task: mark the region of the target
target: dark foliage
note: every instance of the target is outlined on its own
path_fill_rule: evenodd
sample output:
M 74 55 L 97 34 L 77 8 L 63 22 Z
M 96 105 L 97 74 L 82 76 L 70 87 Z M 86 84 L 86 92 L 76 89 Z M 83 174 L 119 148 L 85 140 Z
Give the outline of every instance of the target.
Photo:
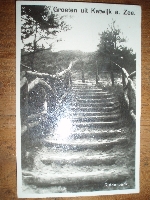
M 100 42 L 98 45 L 98 51 L 97 49 L 96 59 L 98 63 L 99 69 L 99 71 L 109 71 L 111 67 L 113 67 L 113 71 L 119 72 L 119 68 L 114 63 L 118 64 L 119 65 L 123 68 L 124 68 L 130 73 L 136 70 L 136 61 L 135 63 L 136 56 L 133 52 L 133 50 L 128 48 L 125 46 L 126 44 L 127 39 L 122 36 L 121 31 L 121 30 L 116 28 L 115 26 L 115 22 L 114 20 L 107 30 L 101 33 L 100 36 Z
M 59 16 L 54 14 L 51 10 L 51 7 L 44 6 L 40 5 L 23 5 L 21 8 L 21 16 L 22 20 L 21 33 L 21 37 L 22 41 L 23 41 L 28 38 L 31 38 L 31 36 L 34 36 L 32 40 L 35 40 L 24 45 L 25 50 L 29 52 L 35 51 L 40 48 L 44 49 L 45 48 L 44 44 L 39 44 L 39 40 L 40 42 L 43 38 L 45 40 L 45 44 L 49 39 L 51 39 L 59 32 L 63 30 L 65 31 L 69 29 L 69 27 L 65 22 L 62 17 Z

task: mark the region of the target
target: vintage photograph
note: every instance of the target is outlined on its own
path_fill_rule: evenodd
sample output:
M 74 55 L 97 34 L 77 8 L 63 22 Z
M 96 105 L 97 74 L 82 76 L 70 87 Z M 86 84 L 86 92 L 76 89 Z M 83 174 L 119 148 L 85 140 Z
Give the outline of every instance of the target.
M 16 98 L 17 126 L 16 136 L 17 142 L 17 187 L 18 197 L 25 198 L 86 196 L 135 193 L 139 193 L 140 133 L 141 73 L 141 7 L 136 5 L 106 4 L 98 3 L 23 1 L 16 1 L 16 72 L 17 90 Z

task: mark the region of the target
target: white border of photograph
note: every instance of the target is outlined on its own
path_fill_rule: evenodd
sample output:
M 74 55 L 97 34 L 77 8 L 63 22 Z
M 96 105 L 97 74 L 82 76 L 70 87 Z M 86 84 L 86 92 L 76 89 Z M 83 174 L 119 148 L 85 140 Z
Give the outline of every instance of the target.
M 56 2 L 50 1 L 52 2 L 40 1 L 17 1 L 16 4 L 16 146 L 17 168 L 17 193 L 19 198 L 33 198 L 56 197 L 66 197 L 87 196 L 108 195 L 121 194 L 138 193 L 140 187 L 139 182 L 140 182 L 139 178 L 140 156 L 140 126 L 141 104 L 141 7 L 136 5 L 111 4 L 98 3 L 72 2 Z M 104 9 L 111 9 L 113 13 L 116 10 L 123 14 L 126 9 L 132 11 L 132 9 L 135 13 L 133 23 L 131 19 L 133 17 L 130 15 L 124 16 L 120 14 L 120 16 L 114 15 L 110 17 L 115 20 L 116 17 L 120 20 L 121 30 L 124 26 L 124 33 L 126 36 L 125 29 L 128 25 L 126 24 L 123 26 L 126 17 L 126 23 L 130 22 L 131 25 L 134 26 L 135 32 L 131 32 L 129 40 L 129 46 L 133 47 L 136 54 L 136 113 L 136 156 L 135 161 L 136 159 L 135 170 L 135 189 L 122 190 L 100 191 L 87 192 L 75 193 L 58 193 L 36 194 L 27 194 L 22 192 L 22 180 L 21 157 L 21 131 L 20 108 L 20 74 L 21 50 L 22 46 L 21 37 L 21 5 L 50 5 L 65 8 L 63 7 L 70 8 L 75 8 L 79 10 L 85 7 L 90 10 L 91 8 Z M 103 15 L 103 19 L 102 24 L 106 23 L 107 19 L 110 15 Z M 100 14 L 95 14 L 96 18 L 102 17 Z M 90 43 L 86 45 L 86 49 L 90 48 Z M 81 50 L 84 51 L 84 40 Z M 91 12 L 83 15 L 89 15 L 91 18 Z M 62 49 L 59 45 L 56 49 Z M 67 45 L 63 48 L 68 49 Z M 69 15 L 73 13 L 71 13 L 64 13 Z M 107 25 L 111 22 L 109 19 Z M 79 15 L 79 13 L 75 13 L 73 14 Z M 130 27 L 132 31 L 134 27 Z M 127 32 L 131 31 L 128 28 Z M 68 39 L 68 45 L 70 42 Z M 96 41 L 92 41 L 93 43 Z

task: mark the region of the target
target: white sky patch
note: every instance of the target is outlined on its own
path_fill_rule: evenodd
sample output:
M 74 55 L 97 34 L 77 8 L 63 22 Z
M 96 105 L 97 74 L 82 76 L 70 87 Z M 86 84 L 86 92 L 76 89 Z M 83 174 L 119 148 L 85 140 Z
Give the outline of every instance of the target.
M 72 26 L 72 29 L 61 33 L 57 36 L 62 37 L 62 41 L 54 44 L 53 50 L 55 51 L 64 50 L 80 50 L 86 52 L 92 52 L 96 50 L 97 50 L 97 45 L 99 44 L 100 40 L 99 33 L 101 33 L 106 30 L 107 30 L 108 26 L 112 23 L 112 20 L 115 20 L 117 22 L 115 24 L 116 28 L 120 29 L 122 33 L 122 34 L 119 35 L 127 39 L 127 41 L 123 44 L 126 46 L 133 49 L 135 53 L 138 46 L 138 42 L 137 42 L 139 35 L 137 35 L 138 29 L 139 29 L 139 25 L 135 16 L 130 16 L 122 15 L 120 18 L 120 15 L 104 15 L 89 13 L 86 14 L 82 13 L 74 13 L 73 15 L 72 13 L 72 18 L 65 18 L 66 22 Z
M 44 44 L 47 49 L 49 44 L 53 43 L 53 51 L 68 50 L 80 50 L 84 52 L 92 52 L 97 50 L 97 46 L 100 42 L 100 38 L 99 33 L 106 31 L 108 27 L 112 22 L 112 20 L 116 20 L 116 28 L 119 28 L 123 34 L 123 37 L 127 38 L 127 42 L 123 44 L 129 48 L 132 48 L 135 53 L 136 53 L 139 46 L 138 38 L 140 37 L 139 33 L 140 19 L 138 22 L 137 18 L 139 10 L 135 8 L 131 10 L 134 10 L 135 15 L 123 15 L 124 11 L 129 7 L 125 5 L 111 5 L 103 4 L 103 7 L 101 7 L 101 4 L 96 4 L 92 3 L 86 4 L 86 7 L 89 13 L 81 13 L 81 8 L 85 8 L 85 3 L 81 3 L 79 8 L 76 3 L 65 3 L 63 2 L 61 6 L 59 2 L 51 2 L 52 11 L 54 7 L 60 8 L 67 8 L 72 7 L 77 9 L 78 13 L 63 12 L 58 12 L 54 13 L 64 17 L 64 21 L 72 27 L 71 30 L 66 31 L 61 31 L 53 40 L 49 40 Z M 95 13 L 91 12 L 92 7 L 93 8 L 105 10 L 110 9 L 112 13 L 108 15 L 106 13 L 104 14 Z M 114 14 L 118 9 L 120 14 Z M 42 39 L 41 44 L 44 43 Z M 60 38 L 63 41 L 59 41 Z

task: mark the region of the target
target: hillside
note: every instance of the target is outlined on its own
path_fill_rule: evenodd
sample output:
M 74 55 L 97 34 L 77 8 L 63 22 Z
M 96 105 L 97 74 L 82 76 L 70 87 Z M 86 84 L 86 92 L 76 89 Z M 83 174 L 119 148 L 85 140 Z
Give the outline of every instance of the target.
M 83 60 L 83 59 L 85 60 L 89 59 L 90 56 L 91 58 L 92 53 L 84 53 L 80 51 L 74 51 L 70 50 L 70 51 L 65 50 L 57 52 L 53 52 L 50 50 L 43 50 L 34 54 L 25 52 L 22 51 L 21 56 L 21 63 L 29 67 L 33 70 L 40 72 L 47 73 L 55 73 L 63 70 L 68 67 L 70 62 L 76 59 Z

